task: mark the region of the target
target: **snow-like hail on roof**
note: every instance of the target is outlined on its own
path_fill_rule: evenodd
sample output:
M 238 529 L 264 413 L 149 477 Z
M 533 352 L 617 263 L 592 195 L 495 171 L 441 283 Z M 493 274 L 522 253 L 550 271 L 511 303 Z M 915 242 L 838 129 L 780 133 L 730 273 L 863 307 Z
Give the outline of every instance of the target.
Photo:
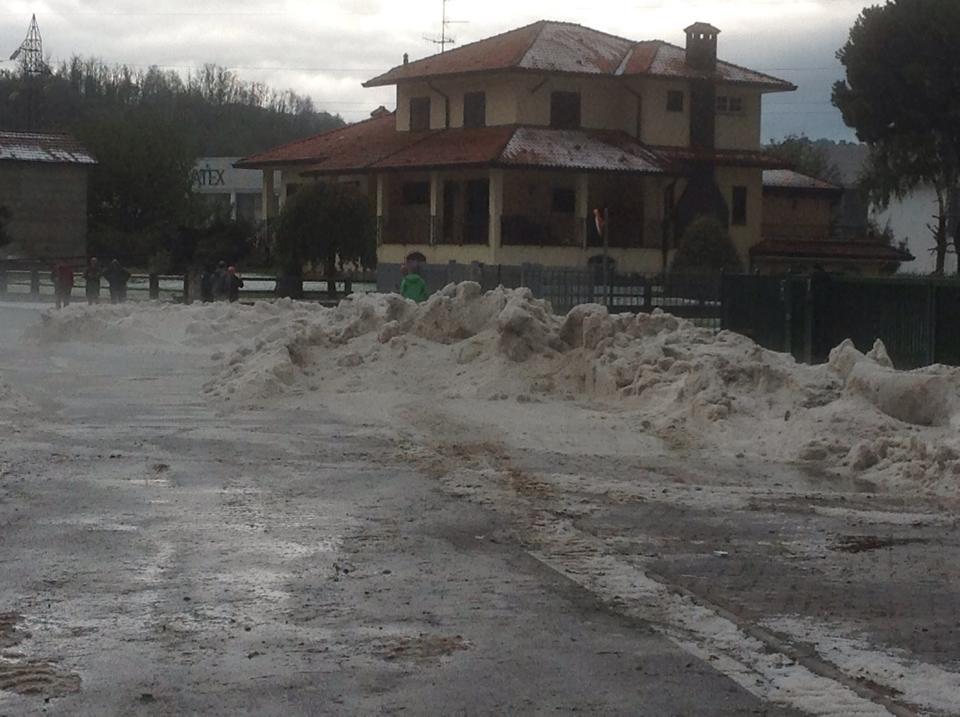
M 763 187 L 774 189 L 794 189 L 828 191 L 841 191 L 842 187 L 823 180 L 788 169 L 773 169 L 763 171 Z
M 558 130 L 535 127 L 501 126 L 477 128 L 458 128 L 421 133 L 395 131 L 395 116 L 391 113 L 275 148 L 243 159 L 236 163 L 237 167 L 259 168 L 287 164 L 309 164 L 316 173 L 335 173 L 448 166 L 498 166 L 617 171 L 637 173 L 662 173 L 670 163 L 623 132 L 602 130 Z
M 402 64 L 363 84 L 367 87 L 388 85 L 411 79 L 503 70 L 516 70 L 616 76 L 644 75 L 677 78 L 708 78 L 723 82 L 754 85 L 769 91 L 791 91 L 797 88 L 787 81 L 719 60 L 714 70 L 700 70 L 687 65 L 685 49 L 660 40 L 639 42 L 571 23 L 540 21 L 535 23 L 419 60 Z
M 0 131 L 0 160 L 33 162 L 80 164 L 96 164 L 96 160 L 89 151 L 73 138 L 67 135 Z

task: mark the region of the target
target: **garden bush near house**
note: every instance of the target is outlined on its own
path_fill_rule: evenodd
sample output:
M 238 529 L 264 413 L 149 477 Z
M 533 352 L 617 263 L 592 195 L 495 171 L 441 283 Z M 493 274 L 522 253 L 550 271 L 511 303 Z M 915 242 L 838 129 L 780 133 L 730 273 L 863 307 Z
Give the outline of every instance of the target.
M 719 220 L 708 216 L 700 216 L 689 225 L 681 238 L 671 264 L 671 273 L 700 274 L 718 273 L 722 271 L 731 272 L 741 272 L 743 268 L 741 260 L 727 230 Z
M 301 188 L 285 205 L 278 222 L 273 256 L 276 267 L 289 286 L 295 291 L 294 283 L 302 283 L 303 269 L 308 264 L 324 266 L 329 292 L 335 295 L 335 281 L 344 264 L 349 263 L 365 268 L 374 268 L 376 264 L 376 243 L 375 226 L 366 196 L 357 189 L 342 184 L 318 182 Z

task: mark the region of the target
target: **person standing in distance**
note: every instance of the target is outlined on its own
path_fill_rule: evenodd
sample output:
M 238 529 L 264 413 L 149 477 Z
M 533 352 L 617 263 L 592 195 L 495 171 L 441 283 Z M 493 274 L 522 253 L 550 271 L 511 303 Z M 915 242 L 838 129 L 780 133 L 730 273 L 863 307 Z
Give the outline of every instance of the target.
M 130 272 L 123 268 L 117 259 L 113 259 L 103 275 L 108 282 L 112 304 L 122 303 L 126 301 L 127 285 L 131 275 Z
M 418 272 L 418 267 L 412 262 L 408 261 L 401 269 L 403 276 L 400 286 L 400 292 L 403 297 L 414 301 L 420 303 L 424 301 L 428 298 L 429 294 L 426 283 Z
M 91 305 L 99 303 L 101 287 L 101 282 L 103 273 L 99 265 L 97 257 L 91 257 L 83 274 L 85 282 L 85 293 L 88 305 Z

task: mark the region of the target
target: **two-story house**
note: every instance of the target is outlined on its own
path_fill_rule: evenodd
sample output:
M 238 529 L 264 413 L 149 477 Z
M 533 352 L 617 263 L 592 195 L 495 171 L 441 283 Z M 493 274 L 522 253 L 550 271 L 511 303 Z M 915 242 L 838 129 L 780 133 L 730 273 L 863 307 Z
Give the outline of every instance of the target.
M 659 272 L 668 266 L 670 254 L 687 223 L 700 214 L 713 214 L 726 224 L 746 266 L 751 248 L 761 240 L 762 169 L 780 166 L 760 149 L 761 95 L 796 89 L 788 82 L 716 59 L 719 30 L 701 22 L 686 28 L 686 49 L 661 41 L 633 41 L 574 24 L 543 21 L 418 61 L 408 61 L 365 83 L 366 87 L 396 85 L 396 112 L 379 109 L 367 120 L 239 160 L 237 167 L 263 169 L 264 207 L 273 212 L 273 170 L 281 170 L 280 203 L 303 183 L 325 179 L 352 182 L 368 193 L 378 227 L 378 257 L 381 265 L 395 264 L 416 250 L 430 263 L 467 262 L 507 265 L 537 263 L 547 266 L 584 267 L 603 243 L 594 210 L 609 217 L 605 227 L 610 256 L 622 271 Z

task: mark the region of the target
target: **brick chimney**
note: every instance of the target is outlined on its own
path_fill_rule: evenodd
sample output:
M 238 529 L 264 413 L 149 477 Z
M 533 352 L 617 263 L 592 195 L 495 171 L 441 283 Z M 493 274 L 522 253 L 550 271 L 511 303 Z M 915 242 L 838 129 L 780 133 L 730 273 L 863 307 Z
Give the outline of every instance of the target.
M 716 68 L 717 56 L 717 37 L 721 30 L 707 23 L 697 22 L 685 29 L 686 37 L 686 64 L 693 69 L 707 71 L 712 71 Z

